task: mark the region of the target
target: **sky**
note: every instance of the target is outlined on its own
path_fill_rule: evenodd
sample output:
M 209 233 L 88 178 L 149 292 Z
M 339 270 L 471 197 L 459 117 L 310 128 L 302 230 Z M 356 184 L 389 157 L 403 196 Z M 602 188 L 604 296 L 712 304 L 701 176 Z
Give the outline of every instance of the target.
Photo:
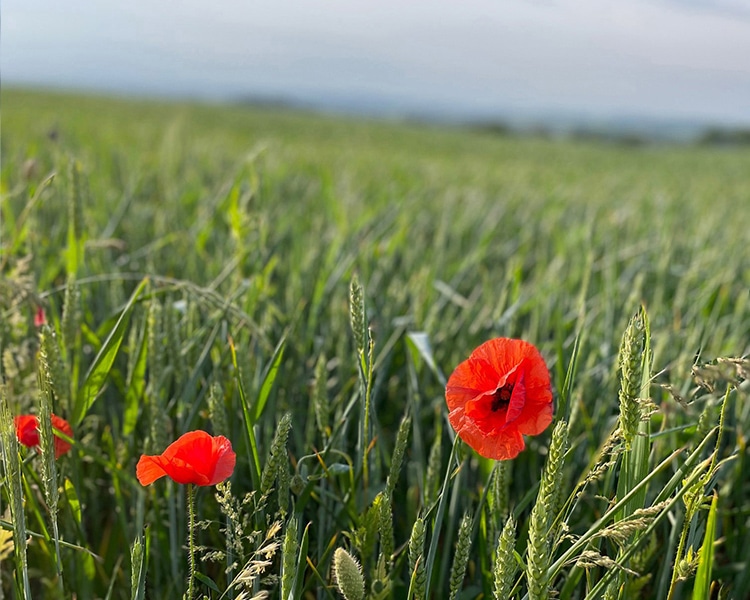
M 92 90 L 116 94 L 187 97 L 210 100 L 280 99 L 327 108 L 378 114 L 440 115 L 457 119 L 559 115 L 577 115 L 588 118 L 643 117 L 667 120 L 693 120 L 723 124 L 750 124 L 750 0 L 324 0 L 130 0 L 124 3 L 113 0 L 4 0 L 0 17 L 0 75 L 3 85 L 30 85 Z

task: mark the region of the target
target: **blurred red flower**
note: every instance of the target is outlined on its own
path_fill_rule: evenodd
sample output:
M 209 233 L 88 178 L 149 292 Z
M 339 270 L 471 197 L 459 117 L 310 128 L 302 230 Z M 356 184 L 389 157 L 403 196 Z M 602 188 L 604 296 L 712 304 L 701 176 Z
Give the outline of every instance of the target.
M 39 443 L 39 422 L 37 416 L 33 415 L 21 415 L 14 418 L 14 422 L 16 431 L 16 435 L 20 443 L 28 447 L 38 447 Z M 53 414 L 51 417 L 51 423 L 54 428 L 62 432 L 69 437 L 73 437 L 73 431 L 69 423 L 64 419 Z M 70 450 L 71 444 L 54 434 L 54 443 L 55 457 L 58 458 Z
M 198 430 L 186 433 L 166 448 L 162 454 L 153 456 L 142 455 L 137 464 L 136 472 L 139 482 L 145 486 L 164 476 L 168 476 L 176 482 L 182 484 L 193 484 L 201 486 L 212 486 L 225 480 L 232 475 L 236 461 L 236 454 L 232 449 L 231 442 L 224 436 L 212 436 L 206 432 Z
M 524 448 L 523 435 L 538 435 L 551 423 L 553 416 L 553 401 L 549 373 L 543 358 L 535 346 L 523 340 L 504 338 L 497 338 L 488 341 L 476 348 L 467 360 L 458 365 L 447 381 L 446 396 L 450 422 L 463 441 L 486 458 L 504 460 L 515 458 Z
M 35 312 L 34 321 L 34 326 L 38 328 L 46 324 L 47 323 L 46 316 L 44 309 L 40 305 Z

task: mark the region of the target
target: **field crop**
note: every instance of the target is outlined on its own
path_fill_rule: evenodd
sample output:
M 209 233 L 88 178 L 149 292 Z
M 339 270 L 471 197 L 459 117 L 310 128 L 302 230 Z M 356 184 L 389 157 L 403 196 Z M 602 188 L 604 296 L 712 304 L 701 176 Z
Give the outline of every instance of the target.
M 2 94 L 0 312 L 2 478 L 0 482 L 0 597 L 17 598 L 363 598 L 750 598 L 750 482 L 746 475 L 750 336 L 750 150 L 662 145 L 629 146 L 511 136 L 417 124 L 368 121 L 267 108 L 147 102 L 5 89 Z M 539 349 L 550 371 L 555 404 L 554 422 L 511 461 L 482 459 L 458 437 L 447 419 L 445 388 L 449 375 L 481 343 L 499 337 L 526 339 Z M 167 477 L 143 486 L 135 476 L 141 455 L 158 455 L 182 435 L 196 429 L 227 437 L 237 457 L 231 478 L 216 485 L 180 484 Z M 40 451 L 18 443 L 14 417 L 38 415 Z M 66 418 L 73 434 L 67 434 L 50 414 Z

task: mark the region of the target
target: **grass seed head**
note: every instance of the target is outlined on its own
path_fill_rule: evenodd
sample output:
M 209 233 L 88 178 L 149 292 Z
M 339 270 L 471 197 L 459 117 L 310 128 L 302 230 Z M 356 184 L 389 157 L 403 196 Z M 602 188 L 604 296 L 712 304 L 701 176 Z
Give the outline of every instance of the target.
M 343 548 L 339 548 L 334 552 L 333 563 L 333 577 L 337 587 L 342 596 L 346 600 L 363 600 L 365 591 L 365 583 L 363 574 L 359 562 Z
M 470 554 L 471 546 L 471 537 L 473 521 L 472 517 L 469 513 L 465 513 L 459 525 L 458 536 L 455 553 L 450 576 L 450 592 L 449 596 L 450 600 L 455 600 L 460 592 L 463 583 Z
M 646 334 L 642 309 L 631 318 L 622 338 L 619 355 L 620 385 L 619 397 L 620 405 L 620 423 L 626 446 L 629 450 L 638 431 L 638 426 L 643 418 L 641 407 L 637 400 L 640 393 L 643 353 L 646 340 Z
M 517 564 L 514 556 L 516 535 L 516 524 L 511 514 L 506 521 L 498 541 L 494 555 L 493 568 L 493 596 L 495 600 L 504 600 L 509 598 L 517 569 Z

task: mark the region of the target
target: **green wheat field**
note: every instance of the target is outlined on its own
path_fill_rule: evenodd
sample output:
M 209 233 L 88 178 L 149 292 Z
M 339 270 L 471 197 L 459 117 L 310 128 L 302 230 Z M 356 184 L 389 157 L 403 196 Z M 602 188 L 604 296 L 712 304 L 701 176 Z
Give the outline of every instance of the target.
M 4 89 L 2 94 L 0 312 L 2 469 L 0 483 L 0 598 L 297 599 L 669 599 L 750 598 L 750 489 L 746 433 L 750 427 L 750 149 L 554 140 L 415 124 L 377 122 L 276 109 L 145 102 Z M 539 348 L 550 370 L 555 401 L 555 421 L 513 461 L 483 459 L 459 440 L 446 418 L 445 379 L 479 344 L 498 336 L 525 339 Z M 228 437 L 238 457 L 233 475 L 223 484 L 196 488 L 192 539 L 186 486 L 165 478 L 143 488 L 134 475 L 141 454 L 158 454 L 181 435 L 194 429 Z M 54 460 L 51 427 L 41 426 L 41 453 L 17 443 L 14 416 L 53 413 L 71 422 L 71 450 Z

